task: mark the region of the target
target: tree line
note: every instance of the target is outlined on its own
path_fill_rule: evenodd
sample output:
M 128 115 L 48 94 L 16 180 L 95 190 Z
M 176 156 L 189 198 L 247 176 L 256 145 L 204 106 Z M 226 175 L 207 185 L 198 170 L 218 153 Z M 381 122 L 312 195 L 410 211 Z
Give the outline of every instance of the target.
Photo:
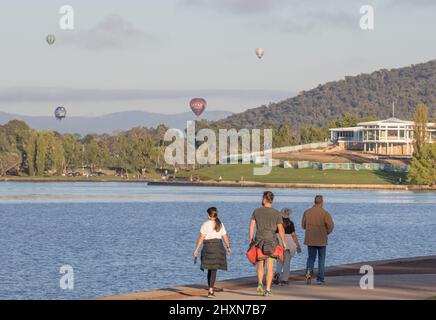
M 0 175 L 13 174 L 26 174 L 30 176 L 58 175 L 81 168 L 88 168 L 92 172 L 105 168 L 121 171 L 142 174 L 154 168 L 161 153 L 160 140 L 168 128 L 162 125 L 155 128 L 136 128 L 112 135 L 100 135 L 90 134 L 83 137 L 78 135 L 66 134 L 62 135 L 56 132 L 48 131 L 37 131 L 29 127 L 25 122 L 14 120 L 0 127 Z
M 84 136 L 69 134 L 61 134 L 51 131 L 37 131 L 31 128 L 23 121 L 14 120 L 0 127 L 0 176 L 25 174 L 29 176 L 60 175 L 82 168 L 86 168 L 93 172 L 103 169 L 110 169 L 119 172 L 128 172 L 143 176 L 147 173 L 156 171 L 156 168 L 165 167 L 163 159 L 164 147 L 170 143 L 162 140 L 168 128 L 163 125 L 153 128 L 134 128 L 130 130 L 110 135 L 106 134 L 101 135 L 91 134 Z M 408 177 L 409 183 L 422 184 L 434 184 L 436 180 L 436 143 L 430 144 L 426 142 L 426 127 L 429 120 L 429 113 L 427 105 L 421 104 L 416 107 L 414 116 L 415 126 L 415 143 L 413 156 Z M 312 125 L 301 127 L 297 135 L 289 124 L 281 124 L 265 123 L 263 129 L 273 129 L 273 148 L 325 141 L 328 137 L 328 129 L 335 127 L 350 127 L 355 126 L 360 122 L 376 120 L 375 116 L 360 117 L 347 112 L 343 117 L 333 120 L 324 127 L 320 127 Z M 201 120 L 196 125 L 197 132 L 203 128 L 209 128 L 218 132 L 218 123 Z

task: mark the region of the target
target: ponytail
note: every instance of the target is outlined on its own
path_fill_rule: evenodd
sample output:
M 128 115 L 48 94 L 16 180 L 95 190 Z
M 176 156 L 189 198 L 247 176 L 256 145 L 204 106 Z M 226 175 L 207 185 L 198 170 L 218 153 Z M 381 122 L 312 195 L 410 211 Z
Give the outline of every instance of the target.
M 215 221 L 215 231 L 218 232 L 220 231 L 222 227 L 222 223 L 218 217 L 217 217 Z
M 212 207 L 208 209 L 207 212 L 210 218 L 215 218 L 215 231 L 218 232 L 220 231 L 222 227 L 222 223 L 218 217 L 218 212 L 216 208 L 214 207 Z

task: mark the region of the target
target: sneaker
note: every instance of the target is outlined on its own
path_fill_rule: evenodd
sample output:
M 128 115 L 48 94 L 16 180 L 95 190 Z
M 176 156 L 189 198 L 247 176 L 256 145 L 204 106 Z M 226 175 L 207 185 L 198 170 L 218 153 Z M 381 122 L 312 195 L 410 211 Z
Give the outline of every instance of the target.
M 287 286 L 289 283 L 289 281 L 280 281 L 280 286 Z
M 273 282 L 273 283 L 277 285 L 278 283 L 279 285 L 279 282 L 280 274 L 278 273 L 274 273 Z
M 305 279 L 305 283 L 308 285 L 312 284 L 311 283 L 311 273 L 308 271 L 306 274 Z
M 317 285 L 321 285 L 325 284 L 325 280 L 317 279 Z
M 264 295 L 266 297 L 271 297 L 273 295 L 271 290 L 265 290 Z
M 210 292 L 209 290 L 208 294 L 208 298 L 216 298 L 216 297 L 214 292 Z
M 258 295 L 263 296 L 264 294 L 264 289 L 263 284 L 258 284 L 257 291 Z

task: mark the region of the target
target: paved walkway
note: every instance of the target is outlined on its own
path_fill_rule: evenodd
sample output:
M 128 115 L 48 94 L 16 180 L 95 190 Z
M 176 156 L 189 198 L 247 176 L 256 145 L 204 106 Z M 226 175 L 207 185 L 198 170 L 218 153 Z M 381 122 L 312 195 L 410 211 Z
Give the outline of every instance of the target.
M 324 300 L 339 299 L 368 300 L 411 299 L 426 299 L 436 296 L 436 275 L 414 275 L 408 274 L 406 275 L 383 275 L 374 277 L 374 290 L 362 290 L 359 284 L 360 280 L 360 276 L 347 276 L 329 277 L 325 285 L 319 285 L 313 284 L 309 286 L 302 281 L 291 282 L 288 286 L 273 286 L 273 297 L 266 299 L 281 300 Z M 218 300 L 263 300 L 267 298 L 256 296 L 256 286 L 237 290 L 227 290 L 215 294 Z M 187 297 L 182 299 L 195 300 L 203 300 L 208 299 L 205 293 L 199 296 Z
M 281 300 L 308 299 L 427 299 L 436 296 L 436 256 L 430 257 L 421 257 L 344 265 L 327 268 L 325 285 L 305 285 L 302 271 L 293 272 L 290 278 L 290 284 L 284 287 L 278 286 L 273 287 L 274 296 L 268 299 Z M 129 300 L 198 300 L 207 299 L 205 287 L 200 285 L 189 286 L 142 292 L 107 297 L 99 299 Z M 232 300 L 249 300 L 266 299 L 256 295 L 256 277 L 249 277 L 220 282 L 216 285 L 225 291 L 216 293 L 217 299 Z M 362 277 L 359 273 L 361 265 L 370 265 L 375 269 L 374 290 L 362 290 L 359 284 Z

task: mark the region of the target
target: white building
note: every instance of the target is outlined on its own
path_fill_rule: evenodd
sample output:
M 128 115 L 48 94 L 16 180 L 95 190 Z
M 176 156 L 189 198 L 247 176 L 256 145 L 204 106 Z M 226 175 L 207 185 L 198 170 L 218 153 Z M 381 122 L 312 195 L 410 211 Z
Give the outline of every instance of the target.
M 347 149 L 360 150 L 366 153 L 370 153 L 379 155 L 398 156 L 405 156 L 410 157 L 413 153 L 413 140 L 414 122 L 401 120 L 393 117 L 385 120 L 366 122 L 359 123 L 357 127 L 343 128 L 335 128 L 330 130 L 331 141 Z M 427 138 L 429 143 L 436 142 L 436 123 L 429 123 Z

